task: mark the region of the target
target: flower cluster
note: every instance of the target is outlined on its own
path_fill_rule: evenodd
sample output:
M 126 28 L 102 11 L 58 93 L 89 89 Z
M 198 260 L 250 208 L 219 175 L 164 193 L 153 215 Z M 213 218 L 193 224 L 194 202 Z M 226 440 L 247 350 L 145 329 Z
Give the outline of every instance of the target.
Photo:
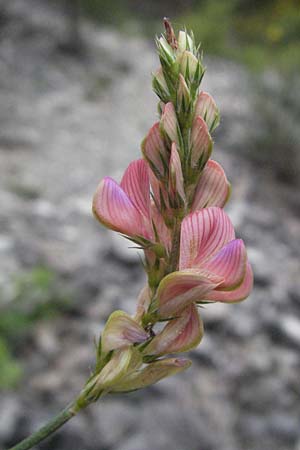
M 122 392 L 138 389 L 185 369 L 190 365 L 190 361 L 172 355 L 190 350 L 200 343 L 203 333 L 203 326 L 196 306 L 212 302 L 237 302 L 247 297 L 252 289 L 253 278 L 243 241 L 236 238 L 233 225 L 223 209 L 230 195 L 230 187 L 223 169 L 211 156 L 213 145 L 211 134 L 219 123 L 219 112 L 213 98 L 207 93 L 199 90 L 204 71 L 201 55 L 192 35 L 184 31 L 180 31 L 177 39 L 169 22 L 165 20 L 166 33 L 156 40 L 160 67 L 153 77 L 153 88 L 159 99 L 159 119 L 150 129 L 141 145 L 143 158 L 132 162 L 125 172 L 120 184 L 107 176 L 100 184 L 93 199 L 93 211 L 98 220 L 107 227 L 122 234 L 139 246 L 144 251 L 144 265 L 148 278 L 148 283 L 139 296 L 136 314 L 132 317 L 122 311 L 116 311 L 108 319 L 98 345 L 97 363 L 95 371 L 85 388 L 83 398 L 93 400 L 107 392 Z

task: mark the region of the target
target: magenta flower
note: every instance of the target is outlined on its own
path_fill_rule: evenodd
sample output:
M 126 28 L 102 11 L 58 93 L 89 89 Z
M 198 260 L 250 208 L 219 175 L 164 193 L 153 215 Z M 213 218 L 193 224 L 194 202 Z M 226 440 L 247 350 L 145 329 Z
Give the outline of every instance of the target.
M 247 260 L 246 250 L 243 241 L 235 238 L 234 230 L 230 220 L 223 210 L 217 207 L 209 207 L 188 215 L 182 222 L 180 244 L 180 251 L 179 270 L 166 276 L 159 285 L 157 294 L 159 315 L 164 318 L 174 316 L 188 305 L 194 302 L 218 301 L 223 302 L 237 302 L 247 297 L 252 289 L 253 277 L 251 268 Z
M 153 238 L 153 231 L 151 221 L 150 188 L 148 169 L 147 163 L 142 158 L 131 163 L 126 170 L 119 186 L 111 177 L 105 177 L 99 185 L 93 199 L 93 211 L 100 222 L 109 228 L 131 237 L 141 237 L 151 241 Z

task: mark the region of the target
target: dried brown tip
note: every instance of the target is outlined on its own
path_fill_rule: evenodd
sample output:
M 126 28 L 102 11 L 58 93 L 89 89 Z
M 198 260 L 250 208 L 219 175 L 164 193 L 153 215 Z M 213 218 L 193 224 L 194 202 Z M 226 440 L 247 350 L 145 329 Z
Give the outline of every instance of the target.
M 169 44 L 173 49 L 177 49 L 178 47 L 178 43 L 172 26 L 170 20 L 166 17 L 164 17 L 163 21 L 166 33 L 166 37 L 167 41 Z

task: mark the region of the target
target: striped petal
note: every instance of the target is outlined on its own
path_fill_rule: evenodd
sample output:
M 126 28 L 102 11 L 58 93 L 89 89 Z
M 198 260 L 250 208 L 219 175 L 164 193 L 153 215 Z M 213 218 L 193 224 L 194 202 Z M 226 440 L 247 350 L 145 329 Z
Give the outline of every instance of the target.
M 153 172 L 159 177 L 163 177 L 167 171 L 169 160 L 168 153 L 163 140 L 160 133 L 158 121 L 149 131 L 146 137 L 142 143 L 142 151 L 145 158 L 148 162 Z
M 202 91 L 199 95 L 196 103 L 195 110 L 195 116 L 200 116 L 204 119 L 207 124 L 209 131 L 212 132 L 219 124 L 220 117 L 218 108 L 213 98 L 206 92 Z
M 147 164 L 143 159 L 139 159 L 134 161 L 130 163 L 124 174 L 120 184 L 121 187 L 128 196 L 134 205 L 137 209 L 145 218 L 150 219 L 150 184 L 149 179 L 148 168 Z
M 206 123 L 202 117 L 198 116 L 194 119 L 192 127 L 191 134 L 191 156 L 190 154 L 191 164 L 192 168 L 200 169 L 204 167 L 206 163 L 209 158 L 212 151 L 212 140 L 209 133 Z
M 187 307 L 193 302 L 200 301 L 209 292 L 223 282 L 223 278 L 204 270 L 188 269 L 187 270 L 174 272 L 163 278 L 159 285 L 157 293 L 158 303 L 158 313 L 161 318 L 166 318 L 173 317 Z
M 222 167 L 215 161 L 209 160 L 206 165 L 202 173 L 199 181 L 197 186 L 191 210 L 194 211 L 211 206 L 223 207 L 227 201 L 229 197 L 230 193 L 230 185 L 227 179 L 224 171 Z
M 149 345 L 145 348 L 145 353 L 149 355 L 155 355 L 160 356 L 165 354 L 185 352 L 197 346 L 201 341 L 203 334 L 203 325 L 198 313 L 197 309 L 193 303 L 181 313 L 180 317 L 169 321 L 168 323 L 160 333 L 156 335 Z
M 102 334 L 101 341 L 101 350 L 106 353 L 112 350 L 120 349 L 124 348 L 129 345 L 143 342 L 148 339 L 148 335 L 144 329 L 132 318 L 129 315 L 122 311 L 114 311 L 110 316 L 106 324 Z
M 171 153 L 169 168 L 169 188 L 171 196 L 174 200 L 177 196 L 178 193 L 180 197 L 184 202 L 185 198 L 184 183 L 181 162 L 176 146 L 175 142 L 172 142 Z
M 163 134 L 166 135 L 171 142 L 175 142 L 179 147 L 180 135 L 180 130 L 175 110 L 173 103 L 169 102 L 165 105 L 163 113 L 161 117 L 160 126 L 160 128 Z
M 202 266 L 209 259 L 220 250 L 229 242 L 235 239 L 235 233 L 230 219 L 222 209 L 217 207 L 209 207 L 190 214 L 183 220 L 181 227 L 180 254 L 179 269 L 183 269 Z
M 240 285 L 245 276 L 247 264 L 247 255 L 244 243 L 241 239 L 236 239 L 227 244 L 211 259 L 205 264 L 205 269 L 224 278 L 224 282 L 217 287 L 220 289 L 232 289 Z
M 162 243 L 167 251 L 168 253 L 171 249 L 171 240 L 172 242 L 171 234 L 171 230 L 166 225 L 163 217 L 154 204 L 152 206 L 152 218 L 154 225 L 156 231 L 158 236 L 159 242 Z
M 205 300 L 209 301 L 233 303 L 241 301 L 248 297 L 252 290 L 253 286 L 253 274 L 252 269 L 249 263 L 247 265 L 245 277 L 240 285 L 234 289 L 230 290 L 222 290 L 220 287 L 220 290 L 216 289 L 210 292 L 206 295 Z
M 98 220 L 107 227 L 115 231 L 117 231 L 129 236 L 144 236 L 144 225 L 142 216 L 124 191 L 114 180 L 109 177 L 105 177 L 101 182 L 94 196 L 93 203 L 93 211 Z
M 146 365 L 144 368 L 129 372 L 129 374 L 122 379 L 118 384 L 113 386 L 113 392 L 127 392 L 135 390 L 144 388 L 152 384 L 156 383 L 162 379 L 176 374 L 184 370 L 185 370 L 191 366 L 191 361 L 183 358 L 167 358 L 165 359 L 161 359 L 152 363 Z

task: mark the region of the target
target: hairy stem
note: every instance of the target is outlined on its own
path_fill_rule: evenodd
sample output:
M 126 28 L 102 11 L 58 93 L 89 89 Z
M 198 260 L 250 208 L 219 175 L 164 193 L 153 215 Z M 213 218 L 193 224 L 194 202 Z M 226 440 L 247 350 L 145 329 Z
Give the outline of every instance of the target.
M 26 450 L 30 449 L 45 439 L 53 433 L 60 428 L 73 417 L 76 415 L 79 410 L 73 403 L 59 413 L 46 424 L 37 431 L 32 434 L 13 447 L 8 450 Z

